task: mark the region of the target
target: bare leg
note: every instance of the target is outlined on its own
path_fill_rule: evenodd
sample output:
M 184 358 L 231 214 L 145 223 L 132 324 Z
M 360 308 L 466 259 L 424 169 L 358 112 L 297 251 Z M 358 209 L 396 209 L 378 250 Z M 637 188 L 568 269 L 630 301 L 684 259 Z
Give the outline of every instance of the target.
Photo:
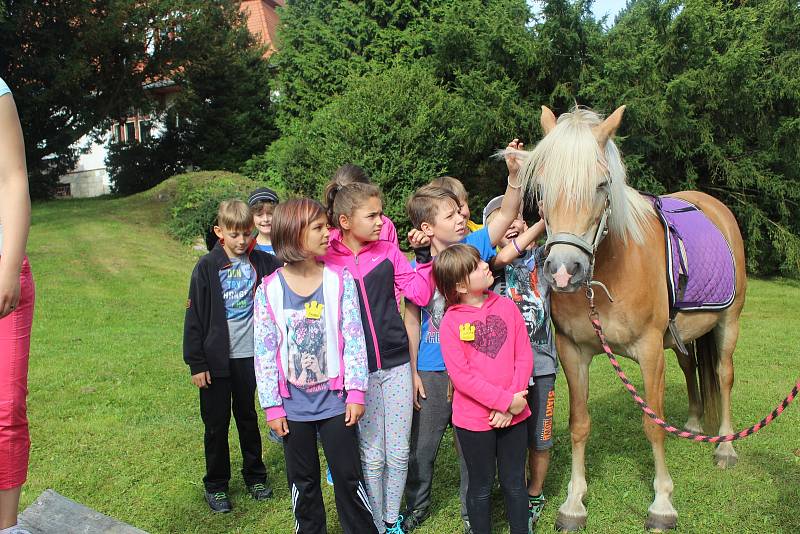
M 703 429 L 701 423 L 703 415 L 703 405 L 699 390 L 695 358 L 694 354 L 684 355 L 676 350 L 677 358 L 686 380 L 689 406 L 689 413 L 687 422 L 684 426 L 686 430 L 697 433 L 703 433 Z
M 671 496 L 673 489 L 673 482 L 667 468 L 664 449 L 665 431 L 653 422 L 647 415 L 643 414 L 644 431 L 651 444 L 654 458 L 655 474 L 653 485 L 655 496 L 654 500 L 648 509 L 648 516 L 645 526 L 648 529 L 662 530 L 675 529 L 677 521 L 677 512 L 671 502 Z M 663 418 L 664 411 L 665 363 L 661 333 L 653 333 L 641 339 L 634 351 L 638 358 L 645 386 L 646 401 L 658 416 Z
M 529 452 L 529 460 L 530 480 L 528 486 L 528 493 L 532 496 L 536 496 L 542 494 L 544 481 L 549 467 L 550 455 L 550 450 L 537 451 L 532 449 Z
M 18 487 L 6 490 L 0 490 L 0 529 L 8 528 L 17 524 L 17 516 L 22 485 Z
M 585 355 L 570 341 L 559 335 L 556 339 L 558 352 L 568 383 L 570 403 L 570 427 L 572 446 L 572 466 L 567 498 L 560 507 L 556 521 L 556 530 L 573 531 L 583 528 L 586 524 L 587 512 L 583 500 L 587 490 L 587 484 L 585 476 L 585 449 L 590 431 L 591 422 L 588 407 L 589 365 L 592 355 Z
M 715 328 L 714 332 L 719 352 L 719 360 L 717 366 L 717 370 L 720 386 L 720 423 L 719 434 L 723 435 L 733 433 L 731 417 L 731 391 L 734 380 L 733 353 L 738 339 L 739 330 L 738 315 L 731 313 Z M 720 443 L 714 454 L 717 466 L 721 468 L 733 467 L 738 462 L 738 456 L 731 442 Z

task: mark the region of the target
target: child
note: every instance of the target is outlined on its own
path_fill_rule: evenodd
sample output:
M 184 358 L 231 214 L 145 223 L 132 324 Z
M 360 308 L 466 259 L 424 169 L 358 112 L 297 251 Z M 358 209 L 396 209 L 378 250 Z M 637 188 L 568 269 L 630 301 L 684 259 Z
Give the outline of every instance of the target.
M 380 191 L 372 184 L 352 183 L 340 188 L 328 198 L 332 201 L 328 208 L 333 217 L 332 223 L 340 230 L 331 239 L 331 245 L 324 259 L 326 264 L 350 269 L 358 284 L 361 316 L 365 326 L 367 351 L 370 372 L 365 415 L 358 427 L 364 475 L 376 525 L 380 533 L 403 534 L 399 509 L 407 475 L 412 408 L 409 342 L 395 298 L 395 289 L 400 290 L 409 301 L 421 304 L 428 302 L 433 291 L 430 263 L 423 264 L 415 271 L 395 244 L 380 239 L 383 223 Z
M 248 202 L 252 214 L 255 227 L 258 233 L 256 240 L 256 249 L 275 255 L 271 240 L 271 235 L 273 212 L 279 201 L 278 195 L 272 190 L 266 187 L 256 189 L 249 195 Z
M 537 522 L 545 503 L 543 487 L 549 465 L 553 425 L 552 419 L 555 397 L 554 387 L 558 366 L 556 349 L 550 321 L 549 285 L 538 277 L 545 258 L 542 248 L 535 246 L 535 242 L 545 231 L 545 224 L 540 212 L 540 220 L 528 229 L 519 217 L 512 225 L 500 244 L 503 248 L 498 254 L 495 263 L 495 282 L 492 289 L 499 294 L 509 297 L 516 303 L 525 321 L 535 358 L 536 364 L 529 384 L 527 400 L 532 414 L 528 420 L 529 438 L 529 454 L 528 459 L 530 475 L 528 485 L 529 507 L 529 520 L 532 526 Z M 484 211 L 484 223 L 491 221 L 502 200 L 501 196 L 489 201 Z
M 346 164 L 339 167 L 335 173 L 331 181 L 325 188 L 325 202 L 328 207 L 328 214 L 330 221 L 334 220 L 331 211 L 333 203 L 333 199 L 340 188 L 351 183 L 359 183 L 370 184 L 371 180 L 364 170 L 359 166 L 352 164 Z M 399 243 L 396 229 L 391 219 L 382 214 L 381 219 L 383 223 L 379 239 L 388 241 L 399 247 Z M 335 227 L 331 229 L 331 236 L 333 237 L 338 235 L 339 230 Z
M 277 258 L 286 265 L 267 277 L 255 293 L 255 359 L 259 398 L 270 428 L 283 438 L 287 475 L 291 493 L 297 532 L 326 532 L 326 516 L 320 486 L 320 470 L 317 440 L 319 434 L 330 468 L 336 481 L 334 488 L 337 511 L 345 534 L 375 533 L 375 529 L 363 482 L 356 430 L 356 425 L 364 412 L 364 400 L 367 387 L 367 356 L 355 282 L 347 268 L 336 271 L 316 259 L 327 253 L 329 238 L 325 209 L 316 201 L 305 198 L 285 202 L 276 208 L 273 237 Z
M 413 417 L 409 471 L 405 494 L 407 507 L 404 527 L 407 532 L 420 525 L 430 515 L 431 491 L 435 461 L 443 435 L 451 421 L 451 405 L 447 396 L 449 380 L 440 348 L 439 329 L 444 310 L 444 298 L 437 292 L 423 308 L 407 303 L 404 320 L 411 339 L 411 357 L 415 412 Z M 460 212 L 458 199 L 454 193 L 441 187 L 423 186 L 408 200 L 407 211 L 415 229 L 410 234 L 413 242 L 422 242 L 422 238 L 430 240 L 431 254 L 435 256 L 451 245 L 461 242 L 474 246 L 479 252 L 482 260 L 491 261 L 495 254 L 494 248 L 519 210 L 521 198 L 519 182 L 516 175 L 519 165 L 515 158 L 509 156 L 507 163 L 509 170 L 508 184 L 502 207 L 493 223 L 465 236 L 465 220 Z M 466 466 L 460 456 L 461 478 L 460 492 L 462 517 L 466 533 L 472 532 L 466 509 L 467 473 Z M 515 139 L 509 144 L 509 148 L 516 148 L 522 145 Z M 420 239 L 414 239 L 414 232 L 420 235 Z
M 511 534 L 528 534 L 528 506 L 524 472 L 528 440 L 525 419 L 529 417 L 530 410 L 525 399 L 533 365 L 533 356 L 524 321 L 519 311 L 511 300 L 488 291 L 493 281 L 488 264 L 481 260 L 477 250 L 467 245 L 459 244 L 446 249 L 437 257 L 434 267 L 438 289 L 445 297 L 447 309 L 441 323 L 441 348 L 454 389 L 453 402 L 453 424 L 469 469 L 469 486 L 467 496 L 467 507 L 473 531 L 477 534 L 488 534 L 492 531 L 490 498 L 497 469 L 506 504 L 506 512 Z
M 482 228 L 484 226 L 470 220 L 471 214 L 468 202 L 469 198 L 467 191 L 462 182 L 457 178 L 449 176 L 442 176 L 430 182 L 430 185 L 443 188 L 455 194 L 458 199 L 460 206 L 460 212 L 466 221 L 467 233 L 474 232 Z
M 253 400 L 256 387 L 253 356 L 253 294 L 262 277 L 273 272 L 281 265 L 274 256 L 254 249 L 253 233 L 253 219 L 247 204 L 237 199 L 220 203 L 217 217 L 218 225 L 213 228 L 219 241 L 211 251 L 199 260 L 192 273 L 184 325 L 184 360 L 189 365 L 193 383 L 199 388 L 201 417 L 205 426 L 205 447 L 206 473 L 204 480 L 206 501 L 213 512 L 230 512 L 232 508 L 228 493 L 230 470 L 228 432 L 232 408 L 238 431 L 243 460 L 242 473 L 249 493 L 256 501 L 271 497 L 272 490 L 268 487 L 266 469 L 261 457 L 262 448 L 257 416 Z

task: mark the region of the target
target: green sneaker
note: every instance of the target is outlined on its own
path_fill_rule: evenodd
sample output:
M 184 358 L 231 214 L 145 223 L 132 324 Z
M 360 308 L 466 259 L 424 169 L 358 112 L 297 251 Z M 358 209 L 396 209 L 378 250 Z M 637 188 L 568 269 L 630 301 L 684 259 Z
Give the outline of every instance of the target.
M 258 501 L 262 501 L 271 498 L 273 493 L 272 489 L 263 483 L 257 483 L 247 486 L 248 492 L 253 499 Z
M 529 527 L 529 533 L 533 533 L 533 529 L 539 518 L 546 502 L 545 495 L 541 494 L 537 496 L 529 496 L 528 500 L 529 502 L 529 519 L 528 523 Z

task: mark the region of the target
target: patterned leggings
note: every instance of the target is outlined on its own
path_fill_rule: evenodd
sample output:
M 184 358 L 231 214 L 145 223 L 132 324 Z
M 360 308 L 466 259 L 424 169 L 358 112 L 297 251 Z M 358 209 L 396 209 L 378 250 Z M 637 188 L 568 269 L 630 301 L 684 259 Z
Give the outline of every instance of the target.
M 412 396 L 412 381 L 409 363 L 386 370 L 380 369 L 369 374 L 368 390 L 366 396 L 366 411 L 359 423 L 359 438 L 363 472 L 375 524 L 381 534 L 386 531 L 384 522 L 393 523 L 398 519 L 408 469 L 410 433 L 413 409 Z

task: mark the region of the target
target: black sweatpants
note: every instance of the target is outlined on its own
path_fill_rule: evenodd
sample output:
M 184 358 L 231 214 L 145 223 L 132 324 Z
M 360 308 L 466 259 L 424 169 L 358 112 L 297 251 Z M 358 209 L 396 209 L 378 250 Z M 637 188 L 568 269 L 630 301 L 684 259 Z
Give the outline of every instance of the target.
M 262 459 L 262 448 L 258 417 L 255 407 L 255 395 L 256 385 L 254 367 L 254 358 L 230 359 L 230 377 L 212 377 L 211 384 L 206 388 L 200 388 L 200 410 L 205 429 L 204 441 L 206 466 L 206 474 L 203 480 L 206 490 L 211 493 L 228 490 L 228 485 L 231 475 L 228 439 L 230 420 L 232 411 L 237 426 L 243 462 L 242 475 L 246 484 L 266 483 L 267 477 L 266 468 Z
M 343 534 L 360 534 L 377 533 L 363 480 L 356 426 L 345 427 L 344 414 L 326 419 L 308 422 L 288 421 L 289 432 L 283 439 L 288 485 L 291 491 L 294 515 L 297 523 L 297 532 L 301 534 L 323 534 L 327 532 L 325 511 L 320 484 L 320 465 L 317 444 L 318 431 L 334 483 L 335 502 Z
M 528 435 L 527 426 L 524 421 L 507 428 L 484 431 L 472 431 L 457 427 L 456 430 L 468 468 L 469 482 L 467 494 L 467 507 L 471 525 L 475 534 L 491 534 L 491 511 L 490 498 L 495 476 L 495 465 L 498 471 L 500 483 L 505 497 L 506 513 L 510 528 L 510 534 L 527 534 L 528 508 L 528 496 L 525 475 Z

